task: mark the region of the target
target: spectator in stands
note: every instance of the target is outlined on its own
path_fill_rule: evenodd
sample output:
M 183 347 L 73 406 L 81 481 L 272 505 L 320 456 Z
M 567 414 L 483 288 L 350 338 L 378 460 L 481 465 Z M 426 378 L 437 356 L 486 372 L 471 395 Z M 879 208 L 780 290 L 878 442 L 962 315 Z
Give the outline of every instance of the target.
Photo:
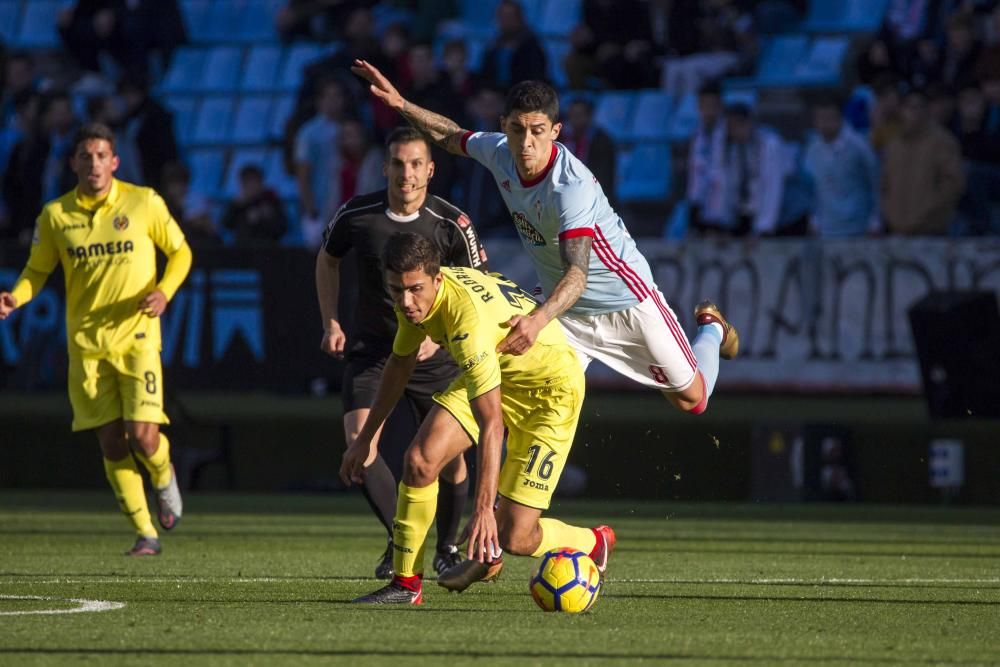
M 333 190 L 333 175 L 339 172 L 339 156 L 336 148 L 341 125 L 346 118 L 344 87 L 336 79 L 327 79 L 318 89 L 316 104 L 317 114 L 300 128 L 295 139 L 294 155 L 295 173 L 303 218 L 303 237 L 309 247 L 318 247 L 324 225 L 331 219 L 337 208 Z
M 640 88 L 656 86 L 659 74 L 657 60 L 654 56 L 650 23 L 642 19 L 649 9 L 638 0 L 585 0 L 583 4 L 583 21 L 571 33 L 572 50 L 566 57 L 567 72 L 580 87 Z
M 711 2 L 699 2 L 695 0 L 682 0 L 676 3 L 676 13 L 670 17 L 672 21 L 682 21 L 677 26 L 677 30 L 692 32 L 694 37 L 686 39 L 686 51 L 679 48 L 668 57 L 662 72 L 661 84 L 668 92 L 678 95 L 696 92 L 705 82 L 750 65 L 756 49 L 753 21 L 749 8 L 733 0 L 715 0 Z
M 214 223 L 210 203 L 207 198 L 191 189 L 191 172 L 183 162 L 175 161 L 164 165 L 162 171 L 162 184 L 159 190 L 173 218 L 177 221 L 190 245 L 194 247 L 217 246 L 223 242 Z
M 935 235 L 945 233 L 953 220 L 958 202 L 964 190 L 965 182 L 958 143 L 948 132 L 930 118 L 926 95 L 917 88 L 905 94 L 901 109 L 902 127 L 900 133 L 887 147 L 882 172 L 882 205 L 888 231 L 893 234 L 914 235 Z
M 349 19 L 352 11 L 358 8 L 368 8 L 377 3 L 372 1 L 362 0 L 289 0 L 286 5 L 279 10 L 275 17 L 275 26 L 282 40 L 287 41 L 302 39 L 325 41 L 343 38 L 342 28 Z
M 514 237 L 517 233 L 510 221 L 510 216 L 491 171 L 477 161 L 467 160 L 462 166 L 453 190 L 453 202 L 468 214 L 475 224 L 481 235 Z M 499 132 L 499 122 L 504 109 L 505 95 L 496 88 L 482 87 L 468 105 L 468 115 L 471 120 L 467 128 L 472 131 L 491 132 Z
M 956 99 L 952 89 L 945 82 L 937 81 L 927 86 L 925 90 L 928 101 L 928 109 L 931 119 L 943 127 L 949 128 L 953 125 L 956 109 Z
M 973 84 L 968 84 L 959 92 L 956 118 L 953 129 L 957 137 L 965 164 L 967 188 L 959 206 L 961 224 L 958 231 L 963 235 L 1000 234 L 1000 225 L 994 220 L 993 205 L 1000 194 L 1000 127 L 988 132 L 986 121 L 986 102 L 981 90 Z
M 464 41 L 460 39 L 449 40 L 444 46 L 443 53 L 443 76 L 448 88 L 448 95 L 463 103 L 463 107 L 458 118 L 449 116 L 465 127 L 468 116 L 464 110 L 464 102 L 471 99 L 479 88 L 478 76 L 469 70 L 467 48 Z
M 898 135 L 902 124 L 900 106 L 900 85 L 895 77 L 888 75 L 878 79 L 873 83 L 874 103 L 871 110 L 870 132 L 869 139 L 877 155 L 881 155 L 890 142 Z
M 860 81 L 865 84 L 872 85 L 879 79 L 888 76 L 895 76 L 900 69 L 891 50 L 884 40 L 876 38 L 871 41 L 867 48 L 862 51 L 858 58 L 857 70 Z
M 20 53 L 16 52 L 8 55 L 4 63 L 4 74 L 2 90 L 0 97 L 0 128 L 8 128 L 14 120 L 16 113 L 15 107 L 17 98 L 26 92 L 34 92 L 37 88 L 34 59 L 27 53 Z
M 715 161 L 713 150 L 724 144 L 725 126 L 722 120 L 723 106 L 721 88 L 717 81 L 703 86 L 698 95 L 698 104 L 699 122 L 688 151 L 686 198 L 690 209 L 690 224 L 693 229 L 703 231 L 704 211 L 708 196 L 712 165 Z
M 382 168 L 384 152 L 375 146 L 366 127 L 360 121 L 351 119 L 343 121 L 338 139 L 339 161 L 339 169 L 332 186 L 334 190 L 334 210 L 339 209 L 342 204 L 356 195 L 376 191 L 386 186 Z
M 565 115 L 565 123 L 559 139 L 579 159 L 589 168 L 599 183 L 604 184 L 607 189 L 605 193 L 614 207 L 614 189 L 616 181 L 616 148 L 615 143 L 608 133 L 593 123 L 594 106 L 588 98 L 578 97 L 570 102 Z
M 733 103 L 726 108 L 724 134 L 720 136 L 720 144 L 713 149 L 713 161 L 706 204 L 703 228 L 712 234 L 734 236 L 769 236 L 787 232 L 780 228 L 780 217 L 784 188 L 784 181 L 789 172 L 788 162 L 783 143 L 776 133 L 757 124 L 748 106 L 743 103 Z
M 975 66 L 982 52 L 982 45 L 975 32 L 975 25 L 971 15 L 962 13 L 950 18 L 947 25 L 946 42 L 940 68 L 942 81 L 949 86 L 956 88 L 974 80 Z
M 546 55 L 537 37 L 525 21 L 521 4 L 513 0 L 501 0 L 495 14 L 498 35 L 484 55 L 480 71 L 481 78 L 489 85 L 503 89 L 523 80 L 547 80 Z
M 222 226 L 233 233 L 236 245 L 278 242 L 287 231 L 287 221 L 282 201 L 278 195 L 265 184 L 263 169 L 254 164 L 245 164 L 239 171 L 239 192 L 236 198 L 230 202 L 222 220 Z
M 9 176 L 16 185 L 12 186 L 13 192 L 8 192 L 8 166 L 21 170 L 24 161 L 19 157 L 17 162 L 12 162 L 16 149 L 23 142 L 37 136 L 39 119 L 40 96 L 32 90 L 23 90 L 14 101 L 14 117 L 0 135 L 0 161 L 0 181 L 3 185 L 3 196 L 0 200 L 0 239 L 17 239 L 22 236 L 26 237 L 28 232 L 24 225 L 25 218 L 32 214 L 23 210 L 26 204 L 18 199 L 25 194 L 20 188 L 20 172 Z M 7 196 L 15 196 L 15 201 L 8 200 Z M 23 146 L 20 151 L 26 151 Z
M 817 100 L 812 107 L 813 124 L 816 131 L 806 150 L 804 166 L 813 183 L 814 207 L 809 226 L 814 234 L 824 238 L 854 237 L 877 232 L 881 228 L 878 203 L 879 183 L 877 159 L 867 142 L 844 121 L 841 101 L 831 97 Z
M 62 10 L 57 17 L 59 33 L 68 51 L 85 70 L 102 73 L 111 80 L 118 79 L 120 74 L 143 77 L 157 76 L 164 71 L 174 48 L 187 41 L 183 20 L 176 0 L 78 0 L 75 6 Z
M 384 0 L 380 3 L 383 7 L 388 6 L 395 7 L 406 12 L 408 16 L 407 22 L 415 40 L 420 41 L 432 41 L 436 35 L 439 24 L 450 19 L 455 18 L 458 14 L 458 2 L 454 0 Z
M 156 188 L 160 185 L 161 171 L 164 165 L 178 159 L 179 153 L 173 129 L 173 118 L 171 113 L 150 95 L 145 80 L 130 76 L 120 82 L 118 88 L 124 111 L 116 146 L 120 161 L 118 174 L 123 180 Z
M 53 199 L 76 186 L 76 178 L 69 166 L 68 159 L 76 122 L 68 95 L 57 91 L 43 99 L 40 110 L 40 120 L 13 149 L 4 178 L 3 187 L 4 198 L 7 204 L 10 223 L 10 234 L 23 240 L 30 237 L 30 231 L 43 202 Z

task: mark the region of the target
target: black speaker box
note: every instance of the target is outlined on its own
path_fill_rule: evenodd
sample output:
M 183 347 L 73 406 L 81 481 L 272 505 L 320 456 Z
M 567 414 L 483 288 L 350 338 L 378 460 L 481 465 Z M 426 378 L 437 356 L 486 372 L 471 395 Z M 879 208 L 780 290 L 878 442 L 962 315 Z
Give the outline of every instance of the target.
M 1000 313 L 995 293 L 987 291 L 945 291 L 930 293 L 912 306 L 908 312 L 913 337 L 920 365 L 925 396 L 931 416 L 947 418 L 974 417 L 1000 417 Z

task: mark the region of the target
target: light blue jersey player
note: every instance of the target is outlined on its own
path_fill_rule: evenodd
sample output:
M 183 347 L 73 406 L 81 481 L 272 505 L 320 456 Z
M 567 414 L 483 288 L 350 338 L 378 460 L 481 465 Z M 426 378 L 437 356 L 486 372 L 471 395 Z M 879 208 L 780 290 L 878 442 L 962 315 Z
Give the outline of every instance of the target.
M 449 152 L 474 158 L 491 170 L 527 252 L 532 256 L 546 300 L 530 314 L 510 320 L 511 331 L 497 351 L 519 354 L 530 348 L 544 324 L 558 317 L 584 367 L 596 358 L 623 375 L 664 392 L 668 400 L 682 410 L 696 414 L 703 412 L 716 382 L 720 356 L 731 359 L 738 351 L 738 334 L 712 302 L 700 303 L 695 312 L 699 329 L 691 344 L 652 278 L 651 270 L 588 168 L 556 141 L 561 129 L 557 94 L 548 84 L 529 80 L 515 85 L 507 94 L 500 133 L 470 133 L 447 118 L 409 103 L 375 67 L 364 61 L 356 61 L 352 71 L 371 82 L 370 91 Z

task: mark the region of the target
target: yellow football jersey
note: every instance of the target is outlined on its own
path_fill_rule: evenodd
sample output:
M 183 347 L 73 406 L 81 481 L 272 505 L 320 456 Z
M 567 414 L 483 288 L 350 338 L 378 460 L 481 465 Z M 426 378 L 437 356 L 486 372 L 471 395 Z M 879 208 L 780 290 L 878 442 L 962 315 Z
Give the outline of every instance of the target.
M 29 272 L 48 276 L 61 263 L 65 277 L 67 341 L 70 354 L 91 357 L 118 355 L 137 349 L 159 349 L 161 341 L 159 319 L 143 315 L 138 309 L 139 300 L 157 286 L 156 247 L 171 256 L 186 242 L 183 233 L 170 214 L 164 201 L 154 190 L 114 179 L 104 204 L 91 211 L 75 189 L 46 204 L 37 220 L 29 259 L 19 285 Z
M 474 269 L 441 267 L 443 282 L 427 317 L 418 325 L 411 324 L 396 307 L 396 313 L 399 324 L 393 347 L 394 354 L 405 356 L 415 353 L 426 336 L 447 349 L 463 371 L 469 401 L 499 386 L 503 391 L 539 389 L 583 375 L 580 364 L 557 321 L 552 321 L 541 330 L 535 343 L 524 355 L 496 354 L 495 347 L 511 330 L 505 325 L 514 315 L 526 315 L 536 307 L 535 301 L 515 284 L 496 274 L 485 274 Z

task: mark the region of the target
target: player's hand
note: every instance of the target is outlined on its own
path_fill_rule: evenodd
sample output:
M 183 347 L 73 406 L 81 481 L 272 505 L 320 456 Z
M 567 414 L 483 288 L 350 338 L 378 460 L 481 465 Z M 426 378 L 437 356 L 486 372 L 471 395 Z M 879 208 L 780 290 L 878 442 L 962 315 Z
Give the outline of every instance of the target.
M 358 484 L 363 484 L 365 480 L 365 469 L 373 463 L 378 454 L 378 450 L 370 442 L 366 445 L 360 441 L 356 440 L 348 446 L 343 455 L 339 474 L 342 481 L 349 486 L 353 483 Z
M 463 533 L 463 538 L 467 536 L 468 542 L 466 554 L 467 558 L 485 563 L 490 562 L 496 558 L 502 553 L 499 542 L 498 530 L 494 512 L 491 507 L 489 511 L 478 510 L 474 511 Z
M 366 61 L 358 59 L 351 68 L 352 72 L 370 82 L 370 91 L 392 109 L 402 110 L 405 100 L 393 85 L 377 68 Z
M 499 354 L 507 353 L 517 355 L 523 354 L 533 345 L 545 323 L 541 318 L 533 314 L 525 316 L 513 316 L 506 324 L 511 330 L 505 338 L 497 345 L 496 350 Z
M 330 329 L 325 331 L 320 345 L 320 349 L 327 354 L 339 359 L 343 359 L 346 340 L 346 336 L 339 324 L 335 322 L 331 322 Z
M 433 341 L 430 337 L 426 337 L 418 350 L 416 358 L 417 362 L 420 362 L 430 358 L 440 349 L 440 346 Z
M 17 299 L 9 292 L 0 292 L 0 320 L 5 320 L 17 307 Z
M 143 298 L 139 303 L 138 310 L 150 317 L 158 317 L 162 315 L 166 308 L 167 304 L 167 299 L 165 294 L 159 289 L 155 289 Z

